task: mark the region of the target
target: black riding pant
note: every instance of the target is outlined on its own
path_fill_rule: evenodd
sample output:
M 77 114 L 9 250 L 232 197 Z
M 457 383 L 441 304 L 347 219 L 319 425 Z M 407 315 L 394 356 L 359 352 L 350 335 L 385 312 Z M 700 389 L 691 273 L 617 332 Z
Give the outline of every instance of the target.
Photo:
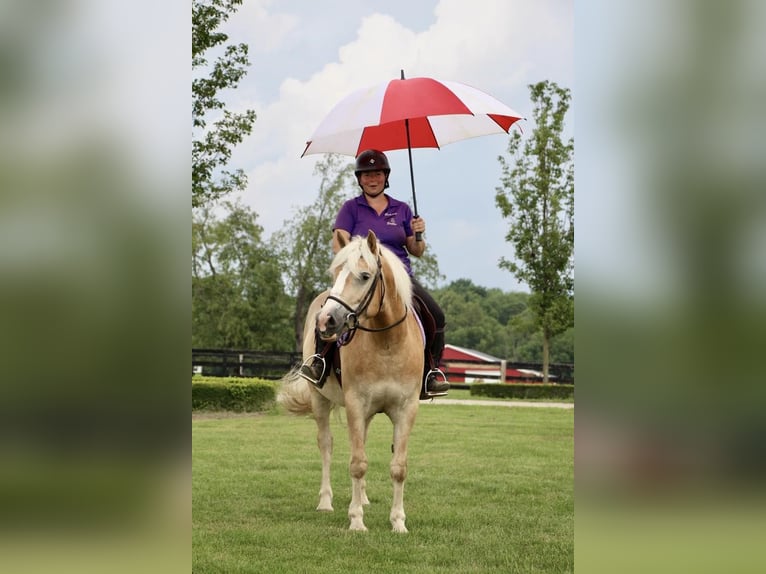
M 445 338 L 444 333 L 446 322 L 445 316 L 443 311 L 433 298 L 419 282 L 413 276 L 412 280 L 413 292 L 424 302 L 434 319 L 436 326 L 436 330 L 432 344 L 429 351 L 435 365 L 438 366 L 442 355 L 445 342 Z

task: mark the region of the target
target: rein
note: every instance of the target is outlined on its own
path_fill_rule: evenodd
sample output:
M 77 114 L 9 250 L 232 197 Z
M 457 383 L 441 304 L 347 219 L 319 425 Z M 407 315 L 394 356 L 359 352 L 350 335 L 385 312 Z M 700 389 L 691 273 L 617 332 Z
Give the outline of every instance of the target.
M 333 295 L 329 295 L 326 300 L 332 300 L 337 302 L 350 312 L 345 317 L 344 325 L 347 329 L 347 334 L 338 345 L 347 345 L 352 339 L 357 329 L 368 332 L 382 332 L 394 328 L 403 322 L 407 316 L 408 310 L 406 304 L 404 314 L 401 318 L 389 325 L 378 328 L 366 327 L 359 322 L 359 316 L 365 312 L 372 301 L 378 283 L 382 278 L 382 263 L 379 254 L 377 257 L 377 270 L 372 283 L 364 297 L 355 310 L 340 298 Z M 381 284 L 379 307 L 382 311 L 385 295 L 385 280 Z

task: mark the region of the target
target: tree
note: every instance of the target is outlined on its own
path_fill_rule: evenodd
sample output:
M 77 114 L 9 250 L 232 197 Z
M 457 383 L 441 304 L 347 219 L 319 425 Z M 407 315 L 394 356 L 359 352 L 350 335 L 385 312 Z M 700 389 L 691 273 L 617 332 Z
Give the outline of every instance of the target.
M 524 292 L 505 292 L 497 288 L 487 288 L 476 285 L 469 279 L 464 278 L 453 281 L 444 287 L 432 291 L 433 295 L 444 311 L 447 318 L 446 341 L 451 344 L 473 349 L 514 362 L 540 363 L 542 354 L 542 337 L 529 304 L 531 294 Z M 574 363 L 573 332 L 572 328 L 552 338 L 550 346 L 551 362 Z
M 207 206 L 194 211 L 192 242 L 193 249 L 192 272 L 192 346 L 199 347 L 253 349 L 284 351 L 292 350 L 289 321 L 290 311 L 290 298 L 285 293 L 280 267 L 274 253 L 262 240 L 262 228 L 256 222 L 257 216 L 247 207 L 226 202 L 222 205 L 229 212 L 223 220 L 217 220 Z
M 510 271 L 531 289 L 529 304 L 542 335 L 544 381 L 548 381 L 548 369 L 551 339 L 574 324 L 574 286 L 573 271 L 574 217 L 573 138 L 566 142 L 561 141 L 565 115 L 569 107 L 570 91 L 551 82 L 545 81 L 530 86 L 535 128 L 522 147 L 522 138 L 519 132 L 514 132 L 509 141 L 508 152 L 514 159 L 512 168 L 502 155 L 498 159 L 502 167 L 502 186 L 496 189 L 496 203 L 504 217 L 510 220 L 506 240 L 514 246 L 515 260 L 502 258 L 498 266 Z
M 508 308 L 507 301 L 515 295 L 505 295 L 498 289 L 489 289 L 477 286 L 470 279 L 458 279 L 447 286 L 432 292 L 434 297 L 439 303 L 447 318 L 446 338 L 449 343 L 478 350 L 490 354 L 503 357 L 507 357 L 508 337 L 505 327 L 505 323 L 511 315 L 503 310 Z
M 246 185 L 246 177 L 242 169 L 229 170 L 225 168 L 231 157 L 233 147 L 242 142 L 243 138 L 250 134 L 256 115 L 251 109 L 237 114 L 224 109 L 225 104 L 219 98 L 219 91 L 235 88 L 244 76 L 249 65 L 247 45 L 243 43 L 225 46 L 223 53 L 217 56 L 212 68 L 208 66 L 207 53 L 224 45 L 228 40 L 228 36 L 217 29 L 237 10 L 243 0 L 192 0 L 192 72 L 200 75 L 192 80 L 192 141 L 192 207 L 198 207 L 215 200 L 233 191 L 242 191 Z M 211 113 L 219 118 L 209 127 L 208 117 Z M 216 112 L 222 109 L 222 114 Z
M 440 273 L 437 256 L 429 246 L 421 257 L 410 257 L 413 274 L 422 285 L 428 289 L 436 289 L 440 283 L 446 278 Z
M 297 210 L 292 219 L 285 222 L 281 231 L 272 234 L 272 244 L 281 264 L 288 289 L 295 299 L 293 330 L 296 351 L 302 350 L 303 326 L 310 302 L 329 285 L 328 270 L 333 258 L 332 245 L 332 227 L 336 216 L 344 201 L 350 197 L 350 189 L 357 184 L 353 172 L 353 164 L 342 162 L 341 156 L 330 154 L 315 165 L 314 174 L 320 176 L 319 192 L 313 203 Z

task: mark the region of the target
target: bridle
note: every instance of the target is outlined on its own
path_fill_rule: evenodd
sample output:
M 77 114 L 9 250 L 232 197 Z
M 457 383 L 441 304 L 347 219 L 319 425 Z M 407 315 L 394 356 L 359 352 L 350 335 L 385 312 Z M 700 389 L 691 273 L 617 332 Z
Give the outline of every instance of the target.
M 386 290 L 382 275 L 382 263 L 379 253 L 377 256 L 377 269 L 372 282 L 365 295 L 355 309 L 340 298 L 330 294 L 325 301 L 334 300 L 350 312 L 345 317 L 343 325 L 346 329 L 345 335 L 342 340 L 339 337 L 339 345 L 347 345 L 353 337 L 357 329 L 369 332 L 382 332 L 394 328 L 403 322 L 407 316 L 408 310 L 406 304 L 404 314 L 401 318 L 386 326 L 378 328 L 368 327 L 361 324 L 359 318 L 366 311 L 373 299 L 379 280 L 381 283 L 379 307 L 382 311 Z

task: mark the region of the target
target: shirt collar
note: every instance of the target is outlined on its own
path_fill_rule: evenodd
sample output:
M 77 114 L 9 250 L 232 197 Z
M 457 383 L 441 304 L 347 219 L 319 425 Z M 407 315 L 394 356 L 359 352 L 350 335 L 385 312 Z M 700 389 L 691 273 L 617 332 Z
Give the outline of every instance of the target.
M 393 198 L 384 192 L 384 196 L 388 199 L 388 207 L 391 208 L 401 206 L 402 202 Z M 364 206 L 370 207 L 365 198 L 364 193 L 362 193 L 356 197 L 356 203 L 362 205 L 366 205 Z

